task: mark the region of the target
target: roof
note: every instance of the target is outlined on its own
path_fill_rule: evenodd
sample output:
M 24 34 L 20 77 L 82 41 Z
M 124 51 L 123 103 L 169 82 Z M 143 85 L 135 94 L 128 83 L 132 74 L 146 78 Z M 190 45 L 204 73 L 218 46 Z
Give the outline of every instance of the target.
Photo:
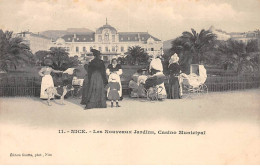
M 94 33 L 89 33 L 85 34 L 71 34 L 65 35 L 60 38 L 62 38 L 66 41 L 64 42 L 72 42 L 74 39 L 74 42 L 93 42 L 95 41 L 95 37 Z
M 17 33 L 17 35 L 30 34 L 32 36 L 46 39 L 50 40 L 51 39 L 45 36 L 40 34 L 36 34 L 28 31 L 25 32 Z
M 151 38 L 155 41 L 162 41 L 157 38 L 151 35 L 147 32 L 119 32 L 119 42 L 138 42 L 139 40 L 143 42 L 147 42 L 148 39 Z M 95 42 L 95 33 L 88 33 L 84 34 L 71 34 L 65 35 L 60 38 L 62 38 L 66 41 L 64 42 L 72 42 L 74 39 L 74 42 Z
M 101 34 L 104 29 L 111 29 L 109 30 L 113 33 L 111 34 L 116 34 L 117 32 L 117 30 L 115 28 L 108 24 L 103 25 L 102 27 L 98 28 L 96 32 L 97 34 Z
M 145 41 L 146 42 L 150 37 L 156 41 L 162 41 L 157 38 L 151 35 L 147 32 L 120 32 L 118 33 L 119 35 L 119 40 L 120 42 L 135 41 L 139 41 L 139 37 L 141 41 Z

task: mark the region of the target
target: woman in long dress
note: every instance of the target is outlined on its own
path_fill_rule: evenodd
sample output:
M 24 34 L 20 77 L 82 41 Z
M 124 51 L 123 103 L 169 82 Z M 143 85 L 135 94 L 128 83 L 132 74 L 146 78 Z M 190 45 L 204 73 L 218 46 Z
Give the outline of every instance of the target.
M 111 62 L 111 64 L 109 64 L 106 70 L 106 73 L 108 76 L 113 73 L 117 74 L 116 80 L 119 84 L 120 86 L 119 95 L 122 99 L 122 87 L 121 83 L 120 74 L 121 76 L 123 72 L 121 66 L 122 65 L 117 64 L 117 62 L 116 58 L 113 58 Z
M 176 54 L 172 55 L 169 61 L 168 72 L 169 70 L 169 98 L 172 99 L 180 99 L 181 97 L 181 87 L 179 83 L 179 76 L 181 72 L 181 70 L 180 66 L 178 62 L 179 58 L 177 54 L 175 53 Z
M 53 79 L 51 75 L 51 72 L 56 73 L 61 73 L 64 71 L 60 71 L 52 69 L 51 66 L 53 63 L 53 62 L 50 58 L 46 58 L 44 61 L 44 65 L 46 65 L 40 69 L 39 74 L 42 78 L 41 87 L 40 98 L 43 99 L 48 99 L 48 96 L 45 90 L 50 87 L 54 87 L 54 84 Z M 50 97 L 53 98 L 55 97 Z
M 106 108 L 107 106 L 106 101 L 105 90 L 104 86 L 107 84 L 107 80 L 106 75 L 104 62 L 100 59 L 100 53 L 98 50 L 92 49 L 93 54 L 95 57 L 89 64 L 87 69 L 88 77 L 88 81 L 87 85 L 82 86 L 85 87 L 87 96 L 82 98 L 81 104 L 86 105 L 85 108 L 86 109 L 97 108 Z

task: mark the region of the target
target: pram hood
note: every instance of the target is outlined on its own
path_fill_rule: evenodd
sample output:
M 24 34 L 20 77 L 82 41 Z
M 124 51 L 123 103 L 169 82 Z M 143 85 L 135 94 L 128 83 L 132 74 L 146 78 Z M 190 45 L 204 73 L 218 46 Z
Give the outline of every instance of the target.
M 161 74 L 159 75 L 154 75 L 148 78 L 145 82 L 145 86 L 146 90 L 147 88 L 162 84 L 163 82 L 164 84 L 165 76 L 166 75 Z
M 185 85 L 190 85 L 194 87 L 198 87 L 199 85 L 204 84 L 207 78 L 207 75 L 206 70 L 204 66 L 199 66 L 199 75 L 198 75 L 194 73 L 192 73 L 188 75 L 184 73 L 180 74 L 180 81 Z

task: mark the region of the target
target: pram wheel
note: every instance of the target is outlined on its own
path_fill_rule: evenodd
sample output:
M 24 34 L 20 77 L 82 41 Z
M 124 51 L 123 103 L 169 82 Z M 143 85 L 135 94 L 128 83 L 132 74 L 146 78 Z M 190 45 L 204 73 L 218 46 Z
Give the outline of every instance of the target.
M 201 95 L 209 93 L 208 92 L 208 87 L 204 84 L 203 84 L 199 86 L 198 94 Z
M 152 86 L 154 87 L 150 87 L 147 91 L 147 99 L 150 101 L 155 101 L 162 100 L 160 97 L 160 93 L 162 92 L 163 88 L 161 86 L 157 87 L 158 86 Z

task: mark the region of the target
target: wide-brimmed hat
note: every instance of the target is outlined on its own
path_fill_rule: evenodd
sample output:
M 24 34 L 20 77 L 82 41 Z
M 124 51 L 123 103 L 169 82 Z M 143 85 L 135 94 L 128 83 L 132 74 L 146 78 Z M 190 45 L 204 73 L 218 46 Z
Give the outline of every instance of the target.
M 100 54 L 101 54 L 99 50 L 93 49 L 91 49 L 91 51 L 95 57 L 100 56 Z
M 50 66 L 54 63 L 53 62 L 51 58 L 45 58 L 44 61 L 44 65 L 46 65 Z

